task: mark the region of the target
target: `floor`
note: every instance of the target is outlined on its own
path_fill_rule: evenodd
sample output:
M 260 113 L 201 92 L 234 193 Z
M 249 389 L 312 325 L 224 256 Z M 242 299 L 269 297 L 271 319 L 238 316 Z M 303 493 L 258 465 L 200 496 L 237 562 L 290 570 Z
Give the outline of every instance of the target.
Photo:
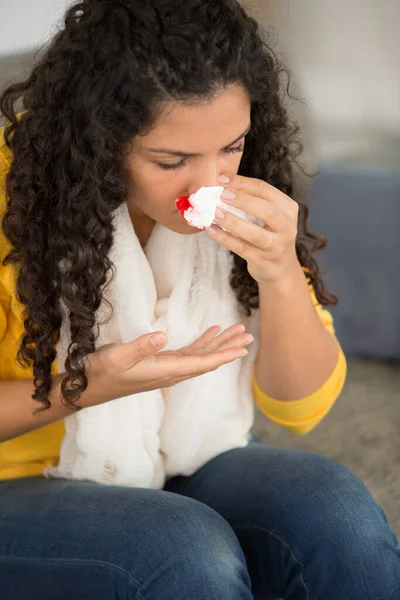
M 261 413 L 257 414 L 254 433 L 265 441 L 276 446 L 295 448 L 323 454 L 346 465 L 365 483 L 388 516 L 392 528 L 400 537 L 400 413 L 399 409 L 400 395 L 400 365 L 391 365 L 351 360 L 349 364 L 349 372 L 346 387 L 341 397 L 326 418 L 313 432 L 303 437 L 296 437 L 272 424 Z

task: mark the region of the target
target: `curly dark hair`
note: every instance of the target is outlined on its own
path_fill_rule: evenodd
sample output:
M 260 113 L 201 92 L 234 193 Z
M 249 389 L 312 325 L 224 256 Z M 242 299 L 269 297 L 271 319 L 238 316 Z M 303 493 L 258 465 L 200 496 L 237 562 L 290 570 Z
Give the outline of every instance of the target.
M 265 180 L 288 195 L 293 196 L 293 175 L 301 150 L 297 127 L 290 122 L 285 108 L 281 74 L 288 73 L 262 38 L 256 21 L 248 16 L 237 0 L 83 0 L 67 9 L 63 27 L 48 44 L 42 56 L 26 79 L 7 88 L 0 98 L 0 108 L 6 118 L 5 139 L 14 156 L 7 179 L 7 210 L 2 223 L 4 233 L 13 247 L 3 263 L 18 266 L 17 297 L 25 305 L 24 322 L 25 331 L 18 354 L 20 363 L 33 369 L 35 390 L 33 396 L 43 411 L 50 406 L 51 375 L 61 323 L 60 300 L 67 307 L 71 328 L 71 341 L 61 391 L 66 405 L 79 410 L 77 402 L 87 386 L 85 358 L 96 350 L 97 326 L 95 314 L 101 303 L 105 286 L 113 269 L 109 256 L 113 238 L 113 213 L 127 197 L 128 189 L 123 166 L 123 147 L 153 122 L 162 104 L 172 99 L 183 101 L 212 97 L 219 90 L 230 83 L 241 83 L 251 98 L 251 127 L 240 168 L 240 174 Z M 300 211 L 297 253 L 301 264 L 307 271 L 319 301 L 324 305 L 335 304 L 335 297 L 324 288 L 313 253 L 325 246 L 325 240 L 307 231 L 307 207 L 299 201 Z M 258 286 L 249 274 L 245 260 L 235 255 L 230 282 L 241 306 L 248 316 L 258 305 Z M 24 111 L 18 116 L 16 106 L 20 100 Z

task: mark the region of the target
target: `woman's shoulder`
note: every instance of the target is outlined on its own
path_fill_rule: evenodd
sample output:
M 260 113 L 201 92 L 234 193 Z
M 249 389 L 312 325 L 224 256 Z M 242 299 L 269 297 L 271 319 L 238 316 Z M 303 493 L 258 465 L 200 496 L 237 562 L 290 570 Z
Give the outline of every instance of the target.
M 3 175 L 4 170 L 7 172 L 11 164 L 12 160 L 12 154 L 10 149 L 6 144 L 4 137 L 4 127 L 0 127 L 0 171 Z

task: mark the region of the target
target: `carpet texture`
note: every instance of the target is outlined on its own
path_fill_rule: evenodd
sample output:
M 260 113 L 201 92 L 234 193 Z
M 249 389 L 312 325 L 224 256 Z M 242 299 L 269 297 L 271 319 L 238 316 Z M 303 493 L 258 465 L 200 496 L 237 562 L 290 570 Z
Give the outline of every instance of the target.
M 253 434 L 272 445 L 309 451 L 327 456 L 346 465 L 366 484 L 376 500 L 386 512 L 391 526 L 400 537 L 400 420 L 400 366 L 352 360 L 349 363 L 348 379 L 343 393 L 325 420 L 306 436 L 296 437 L 270 422 L 258 411 Z

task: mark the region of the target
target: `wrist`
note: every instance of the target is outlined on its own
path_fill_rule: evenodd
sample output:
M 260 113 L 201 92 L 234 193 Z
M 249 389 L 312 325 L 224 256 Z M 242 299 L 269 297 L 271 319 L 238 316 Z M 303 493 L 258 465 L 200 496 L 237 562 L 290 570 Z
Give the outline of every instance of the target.
M 258 282 L 260 294 L 266 294 L 270 295 L 272 293 L 280 295 L 292 294 L 299 286 L 303 286 L 307 287 L 305 275 L 296 255 L 294 258 L 277 272 L 274 277 Z
M 85 369 L 88 382 L 87 389 L 83 392 L 80 403 L 84 407 L 93 407 L 110 401 L 114 398 L 111 389 L 109 377 L 107 377 L 103 369 L 101 369 L 94 359 L 95 355 L 93 354 L 88 357 Z

